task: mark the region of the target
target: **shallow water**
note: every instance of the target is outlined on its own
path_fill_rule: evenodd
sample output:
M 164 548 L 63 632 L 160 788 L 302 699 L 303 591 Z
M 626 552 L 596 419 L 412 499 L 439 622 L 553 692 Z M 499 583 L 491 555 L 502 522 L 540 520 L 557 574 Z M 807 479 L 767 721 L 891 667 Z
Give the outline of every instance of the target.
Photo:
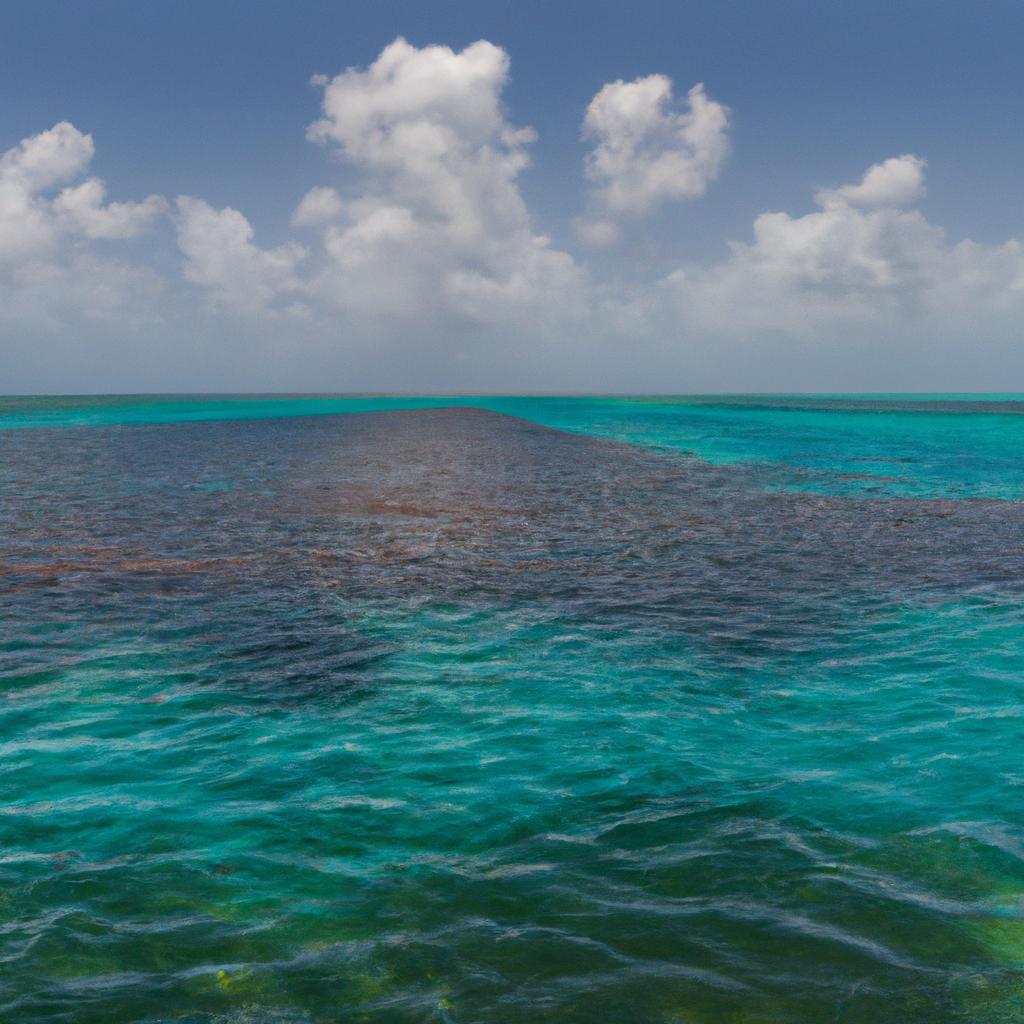
M 845 1022 L 1010 1021 L 1024 1013 L 1024 770 L 1021 760 L 1024 507 L 1015 500 L 1017 402 L 948 398 L 714 400 L 488 399 L 500 411 L 425 409 L 353 415 L 295 415 L 396 400 L 256 399 L 4 400 L 5 425 L 50 428 L 0 431 L 0 1018 L 21 1021 Z M 884 457 L 900 470 L 898 481 L 846 477 Z
M 683 454 L 716 464 L 751 464 L 774 470 L 771 486 L 824 493 L 924 497 L 985 497 L 1024 500 L 1024 395 L 957 395 L 789 396 L 497 396 L 167 395 L 0 398 L 0 430 L 53 426 L 118 425 L 321 415 L 355 412 L 460 406 L 482 408 L 523 418 L 552 427 Z

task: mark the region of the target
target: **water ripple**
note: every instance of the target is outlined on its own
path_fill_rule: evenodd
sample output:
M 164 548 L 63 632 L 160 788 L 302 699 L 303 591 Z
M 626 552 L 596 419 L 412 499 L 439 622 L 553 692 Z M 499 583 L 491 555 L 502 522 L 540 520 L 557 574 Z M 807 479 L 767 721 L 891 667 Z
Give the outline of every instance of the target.
M 755 1022 L 993 1022 L 1015 1019 L 1024 965 L 1024 812 L 1017 747 L 1007 738 L 1024 709 L 1019 670 L 1024 634 L 1024 507 L 1015 502 L 803 493 L 777 488 L 773 468 L 709 465 L 483 412 L 441 410 L 307 419 L 7 432 L 0 472 L 0 910 L 0 1016 L 23 1024 L 136 1022 L 515 1021 Z

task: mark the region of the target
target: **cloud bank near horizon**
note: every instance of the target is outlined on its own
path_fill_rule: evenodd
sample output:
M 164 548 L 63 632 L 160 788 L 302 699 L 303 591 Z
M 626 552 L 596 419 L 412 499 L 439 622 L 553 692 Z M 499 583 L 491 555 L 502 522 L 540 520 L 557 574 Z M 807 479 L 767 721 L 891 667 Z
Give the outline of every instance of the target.
M 616 269 L 625 233 L 642 233 L 668 204 L 695 203 L 715 184 L 731 149 L 732 113 L 699 82 L 678 99 L 672 79 L 659 74 L 605 84 L 582 113 L 577 252 L 558 246 L 539 229 L 519 184 L 537 135 L 511 120 L 502 100 L 511 71 L 508 53 L 486 40 L 457 51 L 396 40 L 370 65 L 313 80 L 322 91 L 321 116 L 309 125 L 306 136 L 343 170 L 295 198 L 291 239 L 262 243 L 246 213 L 189 195 L 109 200 L 104 182 L 88 173 L 95 149 L 92 137 L 65 121 L 19 142 L 0 157 L 0 345 L 10 377 L 0 390 L 46 390 L 56 361 L 78 374 L 84 389 L 232 387 L 265 389 L 744 389 L 993 386 L 974 373 L 979 363 L 1021 370 L 1017 328 L 1024 308 L 1024 249 L 1017 238 L 995 246 L 950 239 L 913 206 L 925 195 L 925 159 L 909 152 L 873 163 L 853 182 L 818 188 L 810 212 L 763 211 L 753 219 L 750 239 L 730 242 L 722 259 L 641 276 Z M 885 377 L 897 349 L 903 353 L 904 378 Z

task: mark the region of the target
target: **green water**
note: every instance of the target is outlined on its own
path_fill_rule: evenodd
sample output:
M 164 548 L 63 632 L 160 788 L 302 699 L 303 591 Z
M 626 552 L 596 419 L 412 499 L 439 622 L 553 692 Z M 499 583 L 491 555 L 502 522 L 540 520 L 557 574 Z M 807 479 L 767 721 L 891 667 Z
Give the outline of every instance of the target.
M 1024 710 L 1024 531 L 1020 401 L 1012 396 L 789 398 L 252 398 L 2 399 L 0 449 L 0 1018 L 20 1022 L 634 1021 L 643 1022 L 1000 1022 L 1024 1019 L 1024 777 L 1018 742 Z M 503 414 L 423 412 L 459 404 Z

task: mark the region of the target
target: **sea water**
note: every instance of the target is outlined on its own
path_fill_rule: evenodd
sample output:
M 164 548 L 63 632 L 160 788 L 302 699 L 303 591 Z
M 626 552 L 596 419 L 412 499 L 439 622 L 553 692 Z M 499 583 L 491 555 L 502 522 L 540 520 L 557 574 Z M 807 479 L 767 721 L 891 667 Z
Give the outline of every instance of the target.
M 800 1022 L 1012 1021 L 1024 1017 L 1024 614 L 1024 402 L 1014 396 L 644 397 L 145 396 L 0 400 L 0 1019 L 22 1022 Z

